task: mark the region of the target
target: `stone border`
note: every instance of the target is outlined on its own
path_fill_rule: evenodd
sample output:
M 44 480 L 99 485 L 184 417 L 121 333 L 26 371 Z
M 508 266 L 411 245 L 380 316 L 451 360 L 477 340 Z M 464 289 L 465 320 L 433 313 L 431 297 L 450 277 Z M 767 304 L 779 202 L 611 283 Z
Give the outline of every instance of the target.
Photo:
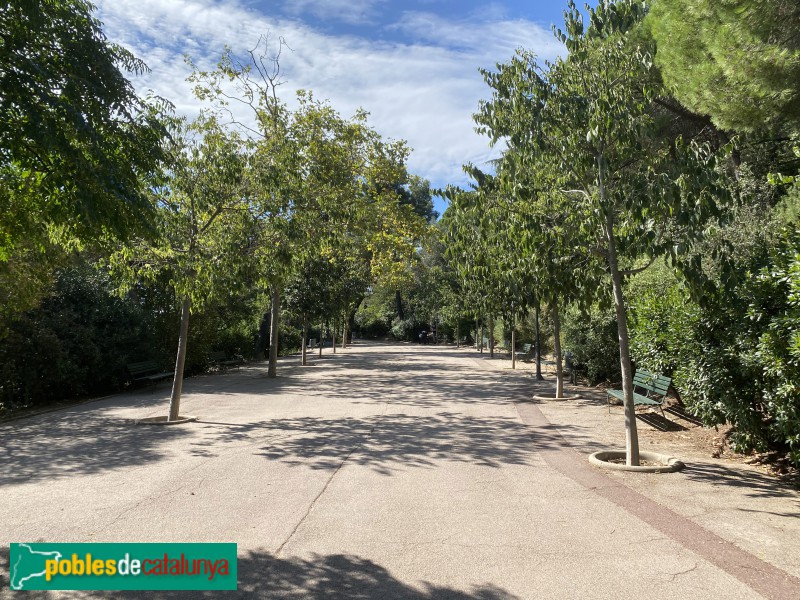
M 156 417 L 151 417 L 133 420 L 135 425 L 174 425 L 198 421 L 198 416 L 180 416 L 175 420 L 170 421 L 167 416 L 160 416 Z
M 596 466 L 613 470 L 650 473 L 662 473 L 675 472 L 684 468 L 685 464 L 676 458 L 671 456 L 657 453 L 644 451 L 639 453 L 641 459 L 652 462 L 658 462 L 662 465 L 654 466 L 630 466 L 626 464 L 613 463 L 607 462 L 609 459 L 626 458 L 626 451 L 600 451 L 594 453 L 589 456 L 589 462 Z
M 543 400 L 547 401 L 556 400 L 581 400 L 583 396 L 570 394 L 566 394 L 560 397 L 555 397 L 555 395 L 534 395 L 531 397 L 535 400 Z

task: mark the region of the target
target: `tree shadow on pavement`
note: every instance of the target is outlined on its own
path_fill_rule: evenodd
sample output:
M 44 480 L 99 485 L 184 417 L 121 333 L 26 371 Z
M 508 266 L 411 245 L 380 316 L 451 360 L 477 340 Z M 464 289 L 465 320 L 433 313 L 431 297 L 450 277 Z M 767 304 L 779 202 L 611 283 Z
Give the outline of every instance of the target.
M 517 597 L 496 586 L 487 584 L 472 587 L 467 591 L 421 582 L 419 589 L 395 577 L 384 567 L 370 560 L 348 554 L 314 555 L 309 558 L 279 558 L 267 552 L 241 552 L 238 561 L 238 589 L 234 591 L 164 591 L 114 592 L 88 591 L 70 593 L 71 598 L 144 598 L 157 600 L 235 598 L 300 600 L 309 598 L 331 600 L 367 600 L 380 599 L 403 600 L 515 600 Z M 24 593 L 22 597 L 36 600 L 55 597 L 55 593 L 30 591 Z M 8 573 L 8 547 L 0 550 L 0 561 L 4 576 Z
M 398 470 L 413 467 L 431 468 L 437 461 L 460 462 L 494 468 L 506 465 L 531 465 L 534 451 L 551 445 L 563 445 L 563 438 L 555 435 L 534 436 L 531 428 L 512 419 L 485 416 L 475 417 L 454 412 L 441 412 L 434 415 L 414 416 L 403 414 L 387 414 L 360 419 L 352 418 L 329 419 L 308 417 L 272 420 L 249 424 L 235 424 L 212 422 L 200 422 L 206 429 L 203 440 L 194 444 L 201 451 L 213 452 L 214 446 L 262 440 L 255 454 L 293 466 L 324 470 L 337 469 L 344 461 L 369 468 L 382 475 L 389 475 Z
M 718 486 L 746 489 L 745 495 L 756 498 L 798 498 L 798 488 L 790 483 L 780 481 L 773 476 L 743 468 L 739 469 L 730 468 L 722 465 L 705 463 L 690 463 L 685 470 L 685 475 L 690 479 L 706 482 Z M 800 509 L 800 501 L 796 502 Z
M 92 413 L 59 413 L 49 414 L 23 424 L 18 423 L 4 428 L 0 433 L 0 462 L 3 466 L 0 476 L 0 486 L 15 483 L 26 483 L 84 474 L 88 474 L 146 464 L 163 458 L 168 447 L 180 438 L 191 433 L 181 427 L 135 426 L 127 419 L 102 417 Z
M 304 395 L 346 399 L 371 405 L 376 401 L 388 401 L 392 405 L 398 405 L 431 408 L 439 407 L 446 402 L 463 402 L 488 405 L 508 405 L 510 400 L 527 397 L 532 393 L 532 381 L 522 376 L 510 376 L 502 372 L 477 370 L 468 365 L 444 366 L 440 363 L 419 361 L 421 355 L 415 355 L 417 360 L 407 363 L 401 363 L 380 359 L 368 362 L 361 360 L 343 361 L 339 364 L 346 365 L 346 370 L 338 374 L 335 370 L 325 377 L 305 384 Z

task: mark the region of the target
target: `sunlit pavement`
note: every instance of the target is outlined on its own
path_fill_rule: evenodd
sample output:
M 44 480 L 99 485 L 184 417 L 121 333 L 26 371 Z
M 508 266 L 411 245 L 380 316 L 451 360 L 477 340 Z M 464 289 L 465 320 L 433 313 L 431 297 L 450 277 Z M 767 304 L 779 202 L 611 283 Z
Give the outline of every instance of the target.
M 297 357 L 282 358 L 277 379 L 267 379 L 264 364 L 186 381 L 181 414 L 199 416 L 199 422 L 169 427 L 132 425 L 133 419 L 167 414 L 169 386 L 130 393 L 1 425 L 0 528 L 4 595 L 7 591 L 9 542 L 237 542 L 239 549 L 239 592 L 138 592 L 138 596 L 158 598 L 186 597 L 484 599 L 529 598 L 776 598 L 800 597 L 800 495 L 755 471 L 695 456 L 682 457 L 690 464 L 685 472 L 666 475 L 614 474 L 591 467 L 585 457 L 593 450 L 624 445 L 621 414 L 607 411 L 604 396 L 589 391 L 581 401 L 536 404 L 530 397 L 554 384 L 534 382 L 529 366 L 512 372 L 509 359 L 443 346 L 395 345 L 361 342 L 345 350 L 312 357 L 304 368 Z M 655 434 L 642 432 L 642 443 L 673 451 Z M 62 597 L 112 597 L 104 592 L 63 592 Z M 28 592 L 25 597 L 61 597 L 54 593 Z

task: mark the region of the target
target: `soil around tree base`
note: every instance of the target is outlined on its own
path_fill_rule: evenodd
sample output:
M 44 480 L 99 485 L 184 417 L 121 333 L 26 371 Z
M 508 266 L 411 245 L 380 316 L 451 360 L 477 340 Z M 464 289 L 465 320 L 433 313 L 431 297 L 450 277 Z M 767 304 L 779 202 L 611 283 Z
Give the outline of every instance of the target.
M 684 468 L 685 464 L 674 457 L 653 452 L 648 452 L 644 451 L 640 452 L 640 465 L 636 466 L 626 464 L 626 452 L 610 450 L 595 452 L 589 456 L 589 460 L 593 465 L 613 470 L 617 470 L 633 472 L 654 473 L 662 473 L 675 472 Z
M 149 417 L 135 420 L 134 425 L 177 425 L 197 421 L 199 417 L 193 416 L 189 416 L 179 415 L 177 419 L 173 420 L 169 420 L 168 416 Z
M 571 394 L 567 394 L 557 397 L 551 394 L 552 395 L 534 395 L 531 397 L 535 400 L 548 401 L 575 400 L 580 400 L 583 398 L 579 395 Z

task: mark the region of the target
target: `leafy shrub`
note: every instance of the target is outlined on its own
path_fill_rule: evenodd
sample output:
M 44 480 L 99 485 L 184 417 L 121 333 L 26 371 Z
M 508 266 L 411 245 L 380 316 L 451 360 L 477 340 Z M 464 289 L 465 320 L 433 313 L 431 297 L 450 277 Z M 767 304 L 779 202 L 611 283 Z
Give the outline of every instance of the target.
M 587 311 L 580 311 L 577 307 L 571 306 L 562 313 L 562 347 L 572 353 L 572 359 L 576 373 L 586 377 L 592 386 L 603 381 L 615 383 L 621 381 L 617 324 L 614 311 L 593 307 Z
M 362 337 L 369 339 L 375 339 L 387 336 L 390 332 L 390 326 L 383 320 L 373 320 L 359 319 L 357 314 L 355 323 L 357 330 Z
M 83 263 L 55 272 L 53 289 L 37 308 L 4 320 L 0 332 L 0 410 L 47 404 L 62 400 L 112 393 L 124 389 L 127 383 L 126 363 L 153 359 L 166 366 L 174 364 L 179 330 L 179 315 L 174 296 L 163 282 L 137 287 L 134 294 L 121 299 L 108 276 L 91 265 Z M 200 373 L 208 367 L 208 353 L 214 350 L 223 350 L 230 354 L 245 353 L 249 355 L 258 319 L 251 303 L 245 299 L 229 298 L 219 302 L 208 304 L 203 312 L 191 314 L 186 366 L 187 374 Z
M 706 295 L 701 303 L 692 302 L 677 284 L 658 293 L 640 295 L 633 301 L 632 354 L 638 365 L 672 375 L 674 385 L 689 409 L 707 424 L 730 423 L 736 428 L 730 440 L 734 449 L 745 452 L 779 448 L 788 450 L 794 463 L 800 466 L 800 234 L 789 229 L 774 246 L 752 254 L 736 268 L 739 274 L 726 288 Z
M 423 330 L 427 329 L 427 325 L 421 324 L 414 319 L 409 319 L 401 320 L 397 319 L 392 323 L 391 334 L 396 340 L 412 341 L 416 341 L 420 332 Z
M 121 299 L 115 295 L 107 276 L 89 267 L 80 266 L 57 273 L 53 293 L 37 308 L 16 317 L 6 324 L 5 338 L 0 346 L 0 401 L 4 409 L 52 402 L 60 399 L 102 394 L 122 389 L 126 380 L 125 364 L 142 358 L 165 358 L 163 351 L 154 341 L 154 322 L 148 313 L 132 302 Z

